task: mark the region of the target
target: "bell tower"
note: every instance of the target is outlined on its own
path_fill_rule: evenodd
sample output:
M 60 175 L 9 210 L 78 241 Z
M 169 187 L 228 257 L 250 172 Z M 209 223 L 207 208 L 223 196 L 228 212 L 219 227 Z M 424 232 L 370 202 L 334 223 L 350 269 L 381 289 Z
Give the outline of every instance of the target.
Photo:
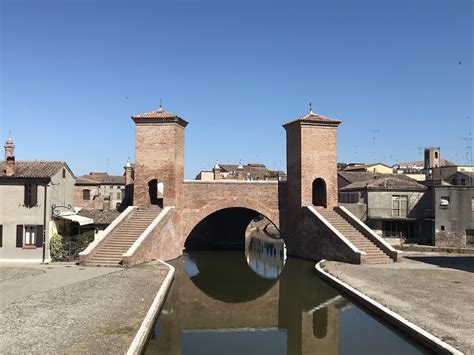
M 6 142 L 4 147 L 5 149 L 5 173 L 7 176 L 11 176 L 14 174 L 15 170 L 15 157 L 14 150 L 15 146 L 11 137 L 9 137 Z
M 134 192 L 134 206 L 144 206 L 157 205 L 162 206 L 179 206 L 183 189 L 184 169 L 184 141 L 185 127 L 189 123 L 177 115 L 163 110 L 161 105 L 157 110 L 130 117 L 135 123 L 136 140 L 135 147 Z

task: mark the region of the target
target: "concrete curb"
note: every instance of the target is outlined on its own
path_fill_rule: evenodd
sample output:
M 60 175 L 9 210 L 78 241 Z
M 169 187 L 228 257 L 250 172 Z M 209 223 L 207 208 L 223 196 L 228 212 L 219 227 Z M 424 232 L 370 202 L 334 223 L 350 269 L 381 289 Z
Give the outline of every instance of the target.
M 164 303 L 165 303 L 166 297 L 174 279 L 175 268 L 166 262 L 160 260 L 158 261 L 170 268 L 167 274 L 145 317 L 126 354 L 129 355 L 137 355 L 143 353 L 146 344 L 152 329 L 160 313 Z
M 435 336 L 412 323 L 393 311 L 372 299 L 325 271 L 321 266 L 326 260 L 322 260 L 315 265 L 315 269 L 318 275 L 326 281 L 361 304 L 368 309 L 384 319 L 421 343 L 439 354 L 450 354 L 463 355 L 463 353 Z

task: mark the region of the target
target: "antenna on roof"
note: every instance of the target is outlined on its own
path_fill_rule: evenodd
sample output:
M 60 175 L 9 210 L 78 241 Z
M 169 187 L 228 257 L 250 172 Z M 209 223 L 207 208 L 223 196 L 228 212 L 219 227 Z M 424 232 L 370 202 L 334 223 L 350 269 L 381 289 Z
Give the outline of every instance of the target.
M 380 130 L 373 130 L 369 132 L 372 133 L 372 137 L 373 151 L 372 153 L 373 157 L 373 163 L 375 163 L 376 162 L 375 157 L 376 138 L 376 134 L 379 134 L 380 132 Z
M 311 101 L 310 103 L 309 101 L 309 114 L 313 114 L 312 105 Z

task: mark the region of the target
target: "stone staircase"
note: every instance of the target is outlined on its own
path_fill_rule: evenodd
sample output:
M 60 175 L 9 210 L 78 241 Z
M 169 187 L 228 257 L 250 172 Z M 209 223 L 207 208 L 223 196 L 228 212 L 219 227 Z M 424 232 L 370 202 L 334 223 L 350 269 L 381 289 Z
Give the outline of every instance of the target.
M 365 259 L 366 263 L 371 264 L 389 263 L 393 261 L 387 254 L 374 243 L 355 228 L 335 210 L 322 208 L 317 208 L 317 211 L 336 229 L 356 247 L 367 254 Z
M 156 207 L 143 208 L 137 208 L 108 235 L 104 241 L 100 244 L 86 263 L 86 265 L 105 266 L 121 266 L 122 256 L 140 236 L 158 215 L 161 212 L 161 208 Z

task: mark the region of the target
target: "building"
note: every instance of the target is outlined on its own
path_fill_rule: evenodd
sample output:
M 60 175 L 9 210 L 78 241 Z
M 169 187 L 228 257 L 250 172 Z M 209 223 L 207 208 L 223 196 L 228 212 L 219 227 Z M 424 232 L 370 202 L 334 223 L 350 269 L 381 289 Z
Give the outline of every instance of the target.
M 78 207 L 90 209 L 116 209 L 120 207 L 125 194 L 125 176 L 110 175 L 104 172 L 91 172 L 87 175 L 79 176 L 75 186 L 75 206 Z
M 61 212 L 71 211 L 74 203 L 74 192 L 75 176 L 65 162 L 59 161 L 23 161 L 15 159 L 14 144 L 12 139 L 8 138 L 5 145 L 5 160 L 0 163 L 0 261 L 50 261 L 49 246 L 49 241 L 52 234 L 55 230 L 54 218 L 61 215 Z
M 195 180 L 199 180 L 208 181 L 224 179 L 239 180 L 283 180 L 286 178 L 286 174 L 282 171 L 270 170 L 263 164 L 258 163 L 238 164 L 221 164 L 217 162 L 212 171 L 201 171 L 195 178 Z
M 374 163 L 372 164 L 348 164 L 344 167 L 344 171 L 361 172 L 368 172 L 386 174 L 391 174 L 393 170 L 392 167 L 390 167 L 384 164 L 380 163 Z
M 442 180 L 430 180 L 430 186 L 432 193 L 432 208 L 434 221 L 433 236 L 434 245 L 440 246 L 455 247 L 474 246 L 474 172 L 464 171 L 458 171 Z
M 339 189 L 339 203 L 347 208 L 355 215 L 380 235 L 389 238 L 399 238 L 405 241 L 410 241 L 425 244 L 431 244 L 431 202 L 428 188 L 422 184 L 404 175 L 339 171 L 338 175 Z
M 448 179 L 455 174 L 459 172 L 462 173 L 474 173 L 474 166 L 463 166 L 453 165 L 451 166 L 443 166 L 437 167 L 432 169 L 431 174 L 431 179 L 434 180 L 446 180 Z
M 394 173 L 407 175 L 412 178 L 418 181 L 423 181 L 432 177 L 433 169 L 437 169 L 441 167 L 445 167 L 455 165 L 448 160 L 441 158 L 441 154 L 439 146 L 434 148 L 425 148 L 424 153 L 424 160 L 415 161 L 398 163 L 392 167 Z

